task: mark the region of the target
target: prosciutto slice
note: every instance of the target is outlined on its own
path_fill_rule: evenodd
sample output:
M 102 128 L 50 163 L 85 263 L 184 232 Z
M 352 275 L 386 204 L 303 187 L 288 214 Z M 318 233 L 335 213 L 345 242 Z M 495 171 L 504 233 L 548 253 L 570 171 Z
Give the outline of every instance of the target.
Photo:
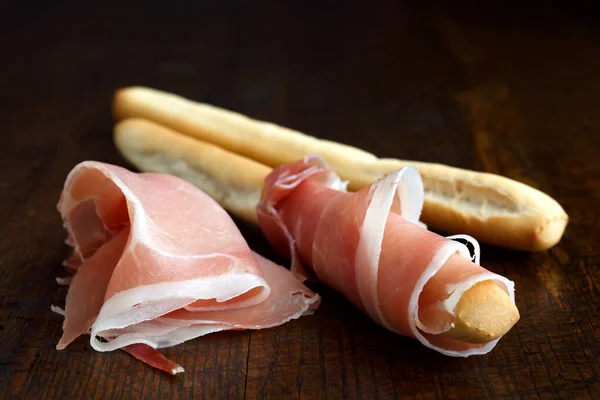
M 182 367 L 162 356 L 156 349 L 172 346 L 208 333 L 229 329 L 261 329 L 276 326 L 310 313 L 318 306 L 320 298 L 287 270 L 252 252 L 226 211 L 200 189 L 177 177 L 158 174 L 134 173 L 120 167 L 98 162 L 89 161 L 78 164 L 68 175 L 58 205 L 68 237 L 67 243 L 73 246 L 73 256 L 63 265 L 75 274 L 70 278 L 57 280 L 69 284 L 64 313 L 63 333 L 56 348 L 62 350 L 82 334 L 89 333 L 91 346 L 98 351 L 122 349 L 152 366 L 173 373 L 184 372 Z
M 355 193 L 346 192 L 346 186 L 321 157 L 310 155 L 297 162 L 276 168 L 266 179 L 262 197 L 257 209 L 260 227 L 272 245 L 292 261 L 292 271 L 300 276 L 319 280 L 340 292 L 382 326 L 392 331 L 415 338 L 428 347 L 448 356 L 465 356 L 490 352 L 499 339 L 483 344 L 466 343 L 440 335 L 453 327 L 454 309 L 462 294 L 476 283 L 486 280 L 494 280 L 507 292 L 514 304 L 514 283 L 479 266 L 479 246 L 472 237 L 461 235 L 446 238 L 429 231 L 419 221 L 424 199 L 423 185 L 418 171 L 413 166 L 407 166 L 376 181 L 371 185 Z M 472 254 L 462 242 L 470 244 L 473 248 Z

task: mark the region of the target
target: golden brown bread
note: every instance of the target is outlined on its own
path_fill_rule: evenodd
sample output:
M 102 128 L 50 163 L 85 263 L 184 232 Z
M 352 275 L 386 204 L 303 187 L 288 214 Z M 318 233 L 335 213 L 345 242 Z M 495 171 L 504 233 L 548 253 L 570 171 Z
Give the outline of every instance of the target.
M 506 334 L 520 319 L 519 311 L 504 290 L 495 282 L 490 279 L 476 284 L 463 293 L 454 310 L 455 317 L 454 326 L 451 330 L 444 333 L 444 335 L 469 343 L 486 343 L 499 338 Z
M 252 223 L 257 223 L 255 210 L 265 178 L 272 168 L 212 145 L 189 137 L 147 120 L 139 119 L 125 119 L 114 126 L 114 141 L 121 154 L 141 171 L 166 173 L 178 176 L 194 184 L 214 198 L 229 212 Z M 504 335 L 518 321 L 518 311 L 504 290 L 492 281 L 484 281 L 465 291 L 459 300 L 455 309 L 455 328 L 443 334 L 470 343 L 484 343 Z
M 227 210 L 238 217 L 252 223 L 257 223 L 255 207 L 258 202 L 263 182 L 271 168 L 254 161 L 222 149 L 214 145 L 196 140 L 151 122 L 140 119 L 128 119 L 116 124 L 114 130 L 114 143 L 124 157 L 141 171 L 165 173 L 180 177 L 194 184 L 216 200 Z
M 568 216 L 560 205 L 548 195 L 532 187 L 501 176 L 455 168 L 443 165 L 392 159 L 379 159 L 374 155 L 356 148 L 338 143 L 319 139 L 270 123 L 254 120 L 243 115 L 206 104 L 197 103 L 176 95 L 144 87 L 130 87 L 119 90 L 115 95 L 113 107 L 115 117 L 119 120 L 126 118 L 143 118 L 153 121 L 189 136 L 218 146 L 272 167 L 296 161 L 309 153 L 319 154 L 331 164 L 342 178 L 349 181 L 349 190 L 356 190 L 369 184 L 376 179 L 407 164 L 415 165 L 421 174 L 426 192 L 422 221 L 432 228 L 443 232 L 468 234 L 483 242 L 505 247 L 529 251 L 538 251 L 550 248 L 560 240 L 568 222 Z

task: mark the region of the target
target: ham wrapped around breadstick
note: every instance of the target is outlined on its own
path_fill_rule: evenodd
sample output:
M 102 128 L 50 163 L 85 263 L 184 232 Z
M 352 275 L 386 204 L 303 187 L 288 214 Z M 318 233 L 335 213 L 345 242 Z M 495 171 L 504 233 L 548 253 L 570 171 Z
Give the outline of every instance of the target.
M 310 155 L 297 162 L 276 168 L 267 176 L 257 211 L 259 225 L 272 245 L 292 261 L 292 271 L 304 276 L 316 278 L 341 293 L 378 323 L 391 331 L 417 339 L 424 345 L 448 356 L 465 356 L 488 353 L 505 333 L 517 322 L 519 315 L 514 302 L 514 283 L 508 279 L 479 266 L 479 246 L 473 238 L 465 235 L 446 238 L 427 230 L 419 221 L 424 199 L 423 184 L 416 168 L 407 166 L 385 176 L 357 192 L 346 192 L 344 183 L 323 159 L 315 155 Z M 461 304 L 467 291 L 472 301 L 487 301 L 490 295 L 505 305 L 478 319 L 478 326 L 462 326 Z M 451 239 L 461 239 L 473 247 L 472 254 L 464 243 Z M 488 311 L 484 306 L 471 308 L 484 313 Z

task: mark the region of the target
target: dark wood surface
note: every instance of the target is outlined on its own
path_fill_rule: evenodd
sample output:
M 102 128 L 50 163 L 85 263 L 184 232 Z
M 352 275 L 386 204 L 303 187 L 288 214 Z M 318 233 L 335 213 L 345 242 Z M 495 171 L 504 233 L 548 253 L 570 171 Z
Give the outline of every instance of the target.
M 345 2 L 164 2 L 8 1 L 0 4 L 0 399 L 94 398 L 271 398 L 275 399 L 402 398 L 412 399 L 473 398 L 507 399 L 600 398 L 600 11 L 589 3 L 570 6 L 558 1 L 534 6 L 479 6 L 433 2 L 384 2 L 368 6 Z M 61 263 L 68 253 L 56 205 L 67 172 L 79 161 L 91 159 L 128 166 L 112 145 L 111 95 L 117 87 L 136 84 L 149 85 L 241 112 L 319 136 L 359 146 L 378 155 L 438 162 L 502 174 L 538 187 L 558 199 L 572 219 L 561 243 L 548 252 L 528 253 L 483 246 L 482 264 L 514 280 L 521 320 L 489 355 L 464 359 L 449 358 L 427 350 L 416 341 L 384 331 L 333 291 L 316 286 L 324 301 L 317 313 L 272 330 L 214 333 L 163 352 L 186 367 L 186 374 L 169 377 L 120 352 L 97 353 L 83 337 L 61 352 L 54 350 L 61 333 L 61 318 L 50 311 L 50 304 L 64 304 L 65 288 L 55 285 L 54 278 L 63 274 Z M 241 226 L 251 246 L 266 255 L 274 255 L 256 228 Z

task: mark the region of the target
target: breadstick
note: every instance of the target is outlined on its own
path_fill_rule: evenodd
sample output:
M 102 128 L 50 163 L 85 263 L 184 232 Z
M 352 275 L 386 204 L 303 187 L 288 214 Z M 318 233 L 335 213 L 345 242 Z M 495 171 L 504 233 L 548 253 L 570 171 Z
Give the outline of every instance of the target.
M 218 146 L 272 167 L 293 162 L 310 153 L 315 153 L 323 157 L 343 179 L 348 180 L 350 190 L 357 190 L 371 183 L 378 178 L 407 164 L 415 165 L 421 174 L 426 192 L 422 221 L 433 229 L 444 232 L 469 234 L 482 242 L 525 251 L 541 251 L 552 247 L 560 240 L 568 222 L 568 216 L 560 205 L 548 195 L 532 187 L 505 177 L 435 164 L 389 159 L 379 159 L 374 155 L 356 148 L 331 141 L 323 140 L 270 123 L 254 120 L 240 114 L 205 104 L 197 103 L 176 95 L 144 87 L 130 87 L 118 91 L 115 96 L 113 108 L 116 119 L 136 117 L 148 119 L 187 135 Z
M 257 162 L 222 149 L 214 145 L 197 140 L 175 132 L 144 119 L 129 119 L 116 124 L 114 130 L 114 140 L 117 148 L 126 159 L 141 171 L 171 174 L 187 180 L 205 192 L 235 216 L 253 224 L 257 224 L 257 220 L 255 207 L 259 200 L 264 179 L 271 172 L 271 168 Z
M 229 212 L 249 222 L 256 223 L 255 207 L 258 202 L 264 179 L 272 169 L 248 158 L 181 134 L 152 122 L 141 119 L 128 119 L 116 124 L 114 131 L 114 140 L 117 148 L 124 157 L 141 171 L 173 174 L 189 181 L 213 197 Z M 492 281 L 485 281 L 464 292 L 455 309 L 455 327 L 442 335 L 470 343 L 485 343 L 505 335 L 519 319 L 519 312 L 505 291 Z

